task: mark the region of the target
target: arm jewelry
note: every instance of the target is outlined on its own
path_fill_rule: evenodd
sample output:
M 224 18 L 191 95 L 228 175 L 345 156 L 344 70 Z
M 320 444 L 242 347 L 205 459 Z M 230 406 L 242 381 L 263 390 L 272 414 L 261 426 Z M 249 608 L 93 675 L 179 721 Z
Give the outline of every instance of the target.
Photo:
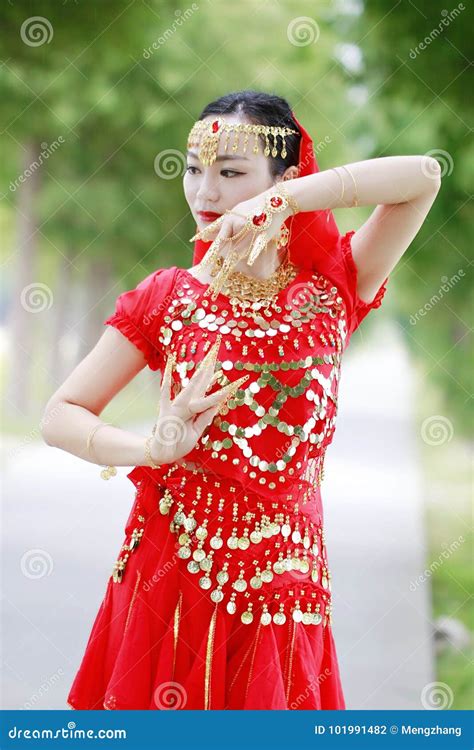
M 86 450 L 95 463 L 99 463 L 96 458 L 92 449 L 93 447 L 93 439 L 97 431 L 101 428 L 107 426 L 115 426 L 110 423 L 105 423 L 101 422 L 94 426 L 89 432 L 86 443 Z M 152 435 L 145 440 L 144 451 L 145 465 L 155 468 L 159 468 L 159 466 L 153 462 L 151 455 L 151 448 L 150 444 L 154 436 L 156 428 L 156 422 L 153 430 Z M 109 479 L 117 474 L 117 470 L 115 466 L 105 466 L 100 473 L 101 478 L 105 480 Z
M 354 193 L 352 202 L 349 207 L 354 207 L 358 206 L 358 198 L 357 187 L 355 179 L 352 173 L 346 165 L 341 165 L 340 167 L 332 168 L 332 171 L 335 171 L 341 181 L 342 191 L 339 200 L 342 202 L 344 195 L 345 189 L 345 185 L 343 177 L 338 170 L 343 169 L 347 171 L 351 178 L 354 186 Z

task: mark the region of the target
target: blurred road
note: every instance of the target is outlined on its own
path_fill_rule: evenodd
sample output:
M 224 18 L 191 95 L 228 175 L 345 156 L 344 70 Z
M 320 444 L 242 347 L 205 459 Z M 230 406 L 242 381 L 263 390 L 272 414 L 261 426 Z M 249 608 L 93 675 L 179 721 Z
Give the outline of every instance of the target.
M 425 546 L 416 432 L 412 422 L 413 400 L 412 374 L 407 358 L 391 328 L 380 326 L 368 342 L 347 351 L 341 379 L 338 423 L 333 444 L 326 457 L 326 478 L 323 485 L 327 546 L 332 577 L 334 630 L 347 706 L 351 709 L 421 709 L 420 694 L 424 685 L 434 679 L 429 583 L 410 591 L 410 585 L 425 568 Z M 134 487 L 126 477 L 129 468 L 119 468 L 118 476 L 108 482 L 101 481 L 98 468 L 64 452 L 27 439 L 5 442 L 2 487 L 3 567 L 2 709 L 66 709 L 66 696 L 78 666 L 123 538 L 123 528 L 134 497 Z M 135 428 L 145 435 L 149 428 Z

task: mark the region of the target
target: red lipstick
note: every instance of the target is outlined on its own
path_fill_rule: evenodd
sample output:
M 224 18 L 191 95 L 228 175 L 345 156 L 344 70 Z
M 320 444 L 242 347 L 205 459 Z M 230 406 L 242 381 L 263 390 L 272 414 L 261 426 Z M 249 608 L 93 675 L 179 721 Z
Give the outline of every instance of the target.
M 198 216 L 204 221 L 212 222 L 218 219 L 221 215 L 221 214 L 213 212 L 203 211 L 199 211 Z

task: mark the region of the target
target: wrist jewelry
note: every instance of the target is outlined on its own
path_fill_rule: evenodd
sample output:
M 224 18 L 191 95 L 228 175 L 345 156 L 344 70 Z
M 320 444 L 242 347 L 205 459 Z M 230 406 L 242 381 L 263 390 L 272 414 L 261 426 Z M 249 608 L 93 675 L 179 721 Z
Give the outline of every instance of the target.
M 232 243 L 236 242 L 248 232 L 254 232 L 249 247 L 240 258 L 234 248 L 228 253 L 220 271 L 210 284 L 206 294 L 212 289 L 214 301 L 226 281 L 231 271 L 239 260 L 245 258 L 248 265 L 252 265 L 266 247 L 268 243 L 266 230 L 270 227 L 273 220 L 274 214 L 284 211 L 289 206 L 293 213 L 298 210 L 298 205 L 294 198 L 289 198 L 285 188 L 281 189 L 281 182 L 264 198 L 264 204 L 261 211 L 247 216 L 245 226 L 234 235 L 228 238 L 217 237 L 212 243 L 198 266 L 213 265 L 218 257 L 221 245 L 228 241 Z M 224 215 L 215 222 L 197 233 L 191 240 L 201 239 L 205 240 L 209 233 L 217 228 L 223 220 Z
M 86 443 L 86 448 L 88 453 L 94 460 L 94 462 L 98 463 L 92 451 L 92 441 L 95 434 L 101 427 L 110 426 L 115 426 L 110 423 L 106 423 L 100 422 L 91 429 L 88 435 Z M 105 466 L 100 473 L 101 478 L 105 480 L 109 479 L 117 474 L 117 470 L 115 466 Z
M 292 210 L 293 215 L 300 212 L 300 209 L 296 200 L 288 191 L 287 187 L 281 182 L 278 183 L 280 193 L 281 193 L 287 198 L 288 204 Z
M 152 435 L 145 440 L 144 451 L 145 461 L 146 465 L 150 466 L 151 468 L 156 469 L 160 468 L 160 465 L 154 463 L 151 454 L 151 442 L 154 436 Z

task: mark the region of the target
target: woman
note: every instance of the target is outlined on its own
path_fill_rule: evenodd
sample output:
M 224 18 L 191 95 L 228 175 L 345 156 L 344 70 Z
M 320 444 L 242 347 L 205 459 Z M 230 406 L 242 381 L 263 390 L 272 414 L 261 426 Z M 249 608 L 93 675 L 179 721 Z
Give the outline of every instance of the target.
M 75 709 L 345 709 L 345 704 L 332 632 L 331 586 L 320 489 L 325 452 L 334 434 L 341 360 L 351 336 L 366 315 L 381 304 L 389 276 L 420 227 L 440 187 L 440 171 L 436 160 L 417 155 L 373 159 L 318 172 L 311 138 L 283 98 L 245 90 L 229 94 L 208 105 L 190 132 L 184 191 L 197 227 L 192 268 L 158 268 L 133 289 L 120 295 L 101 340 L 48 402 L 43 435 L 48 443 L 104 466 L 103 477 L 114 475 L 116 465 L 136 466 L 129 475 L 137 494 L 125 528 L 125 537 L 67 701 Z M 110 400 L 145 366 L 163 371 L 159 412 L 153 432 L 146 438 L 103 423 L 98 417 Z M 331 208 L 378 204 L 360 229 L 339 235 Z

